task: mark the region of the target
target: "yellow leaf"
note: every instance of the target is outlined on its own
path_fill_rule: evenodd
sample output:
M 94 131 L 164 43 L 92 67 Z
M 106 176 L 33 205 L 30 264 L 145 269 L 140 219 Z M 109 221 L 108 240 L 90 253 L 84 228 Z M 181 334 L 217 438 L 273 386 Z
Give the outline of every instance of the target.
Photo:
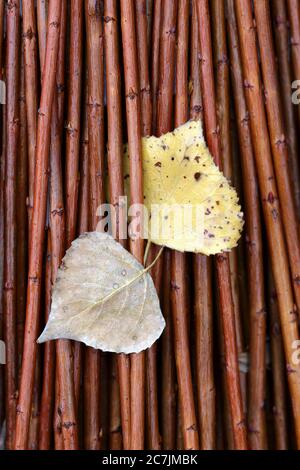
M 173 131 L 158 138 L 152 136 L 143 138 L 142 143 L 144 190 L 144 203 L 148 211 L 149 218 L 148 237 L 153 243 L 181 251 L 199 252 L 208 255 L 230 250 L 237 245 L 243 226 L 243 216 L 236 191 L 215 164 L 203 138 L 202 126 L 200 121 L 189 121 Z M 125 184 L 128 189 L 129 157 L 126 147 L 125 152 Z

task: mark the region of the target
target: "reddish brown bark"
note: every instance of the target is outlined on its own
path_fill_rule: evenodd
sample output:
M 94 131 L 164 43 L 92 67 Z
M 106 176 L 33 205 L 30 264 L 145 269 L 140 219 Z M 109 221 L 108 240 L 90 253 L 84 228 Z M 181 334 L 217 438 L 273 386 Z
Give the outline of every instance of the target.
M 20 390 L 17 412 L 15 449 L 25 449 L 27 445 L 34 376 L 36 352 L 36 342 L 39 314 L 43 251 L 43 245 L 45 234 L 46 203 L 48 176 L 47 172 L 48 168 L 50 140 L 51 111 L 55 87 L 55 81 L 59 36 L 59 22 L 61 2 L 57 0 L 51 0 L 49 6 L 49 16 L 45 68 L 45 78 L 43 82 L 41 100 L 39 110 L 36 155 L 36 166 L 34 199 L 34 205 L 32 219 L 32 230 L 30 242 L 30 254 L 27 295 L 27 304 L 23 355 Z
M 66 131 L 66 160 L 65 169 L 66 173 L 65 178 L 66 206 L 66 248 L 68 248 L 76 236 L 76 223 L 77 211 L 78 189 L 78 170 L 80 139 L 80 119 L 81 99 L 82 77 L 82 41 L 83 19 L 83 4 L 82 0 L 71 0 L 70 5 L 70 16 L 71 20 L 70 31 L 70 47 L 69 52 L 70 56 L 68 90 L 68 111 Z
M 287 139 L 289 158 L 290 172 L 293 185 L 293 190 L 298 216 L 300 213 L 300 167 L 298 159 L 299 145 L 298 145 L 296 121 L 296 110 L 291 98 L 292 68 L 288 52 L 289 44 L 289 24 L 287 14 L 287 8 L 286 3 L 281 0 L 275 0 L 272 4 L 272 10 L 276 45 L 276 50 L 278 62 L 279 85 L 282 99 L 282 108 L 284 116 L 285 126 L 285 131 L 287 135 Z
M 247 448 L 247 443 L 245 421 L 242 400 L 237 353 L 234 307 L 231 288 L 230 275 L 229 258 L 226 253 L 215 256 L 215 258 L 220 305 L 220 311 L 223 333 L 226 370 L 225 369 L 229 401 L 234 441 L 235 448 L 243 450 Z M 217 122 L 213 72 L 211 36 L 209 19 L 208 0 L 197 0 L 197 5 L 199 37 L 201 56 L 201 83 L 204 111 L 204 115 L 207 143 L 217 165 L 221 166 L 221 153 L 218 126 Z
M 197 399 L 199 430 L 200 447 L 207 450 L 216 448 L 216 425 L 215 421 L 216 417 L 215 392 L 213 357 L 213 320 L 212 287 L 211 260 L 207 257 L 203 255 L 195 255 L 193 262 L 194 271 L 195 293 L 194 305 L 195 325 L 195 358 Z M 191 67 L 190 90 L 190 114 L 192 119 L 202 119 L 202 104 L 200 78 L 198 24 L 196 6 L 196 2 L 193 1 L 191 33 Z
M 126 107 L 129 152 L 130 160 L 130 196 L 131 204 L 143 204 L 143 199 L 142 161 L 141 146 L 141 132 L 139 84 L 137 53 L 137 45 L 135 29 L 135 17 L 134 4 L 133 0 L 121 0 L 121 19 L 123 54 L 125 85 Z M 130 377 L 131 381 L 131 438 L 130 449 L 144 449 L 145 421 L 145 353 L 141 353 L 131 355 L 131 373 Z M 134 239 L 130 238 L 130 252 L 142 263 L 143 259 L 144 244 L 141 238 Z
M 37 121 L 38 99 L 37 53 L 37 33 L 34 0 L 30 0 L 22 4 L 23 21 L 22 26 L 24 51 L 25 85 L 26 109 L 27 127 L 28 137 L 28 170 L 29 174 L 28 201 L 29 229 L 31 223 L 33 202 L 34 182 L 35 160 Z
M 244 76 L 244 84 L 247 103 L 250 115 L 250 124 L 261 198 L 267 233 L 275 285 L 277 293 L 283 339 L 284 343 L 288 377 L 293 409 L 298 447 L 300 443 L 300 417 L 299 413 L 300 393 L 299 383 L 300 379 L 300 368 L 292 363 L 292 345 L 299 337 L 298 329 L 295 316 L 292 292 L 281 217 L 281 209 L 278 204 L 277 189 L 274 178 L 274 172 L 266 118 L 260 80 L 259 67 L 256 46 L 256 40 L 250 1 L 246 0 L 240 0 L 235 3 Z
M 187 271 L 185 254 L 175 251 L 171 253 L 171 299 L 174 334 L 174 346 L 179 397 L 179 404 L 181 411 L 181 419 L 182 433 L 184 449 L 199 449 L 199 441 L 193 391 L 189 345 L 189 337 L 188 324 L 189 320 L 187 282 L 186 284 Z M 178 3 L 177 22 L 177 43 L 176 66 L 176 84 L 175 107 L 175 128 L 186 122 L 188 116 L 188 36 L 189 14 L 189 1 L 183 0 Z M 169 84 L 172 88 L 173 79 Z
M 90 228 L 95 231 L 98 219 L 97 214 L 97 209 L 100 204 L 104 202 L 104 129 L 103 125 L 104 103 L 104 82 L 103 49 L 102 13 L 99 9 L 99 2 L 96 0 L 89 0 L 85 2 L 85 13 L 87 37 L 88 94 L 88 138 L 89 160 L 89 193 L 90 215 Z M 85 414 L 85 425 L 84 442 L 85 448 L 92 449 L 100 449 L 100 352 L 87 347 L 85 358 L 84 384 Z
M 53 419 L 54 397 L 55 367 L 55 344 L 53 341 L 45 342 L 44 352 L 43 373 L 43 378 L 41 398 L 40 409 L 39 445 L 39 450 L 49 450 L 51 445 L 52 437 L 52 423 Z M 45 272 L 45 297 L 44 301 L 45 317 L 44 324 L 46 324 L 49 317 L 51 306 L 52 274 L 51 245 L 51 237 L 49 229 L 48 231 L 48 235 Z
M 104 29 L 106 68 L 107 91 L 108 136 L 108 160 L 110 203 L 114 206 L 116 213 L 116 218 L 112 218 L 113 230 L 117 239 L 119 238 L 120 202 L 119 198 L 124 195 L 124 191 L 122 161 L 123 150 L 122 131 L 121 87 L 121 79 L 119 58 L 117 4 L 115 0 L 110 1 L 106 0 L 104 4 Z M 120 393 L 120 407 L 122 423 L 123 446 L 126 450 L 130 448 L 130 366 L 128 357 L 122 354 L 117 357 L 119 387 Z M 111 414 L 116 419 L 116 410 Z M 120 241 L 125 247 L 125 239 Z M 118 388 L 115 383 L 114 389 Z
M 263 256 L 263 250 L 261 230 L 259 194 L 250 130 L 248 122 L 248 115 L 244 93 L 241 56 L 238 41 L 238 34 L 233 0 L 227 0 L 227 11 L 229 42 L 233 90 L 242 169 L 246 225 L 246 240 L 249 292 L 248 296 L 250 331 L 250 355 L 248 415 L 249 442 L 252 449 L 265 449 L 267 445 L 265 410 L 261 405 L 265 399 L 266 374 L 265 359 L 266 325 L 266 317 L 264 287 Z
M 16 411 L 17 367 L 16 316 L 17 272 L 16 273 L 17 233 L 16 205 L 17 189 L 16 182 L 17 174 L 19 131 L 19 103 L 18 99 L 19 69 L 19 54 L 20 34 L 19 13 L 20 5 L 18 1 L 6 5 L 7 38 L 6 45 L 6 144 L 4 198 L 4 225 L 6 229 L 4 233 L 4 280 L 3 303 L 3 319 L 4 339 L 6 346 L 5 389 L 6 424 L 6 449 L 12 449 L 15 433 Z

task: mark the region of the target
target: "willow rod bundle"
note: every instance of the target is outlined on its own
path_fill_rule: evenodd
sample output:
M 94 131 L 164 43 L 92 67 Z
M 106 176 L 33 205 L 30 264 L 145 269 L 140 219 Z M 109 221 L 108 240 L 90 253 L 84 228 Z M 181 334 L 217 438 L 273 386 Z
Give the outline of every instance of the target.
M 247 442 L 245 428 L 245 419 L 243 410 L 238 366 L 236 337 L 234 317 L 234 308 L 231 289 L 229 265 L 229 257 L 225 254 L 216 256 L 216 263 L 218 282 L 220 301 L 220 309 L 224 338 L 226 370 L 226 377 L 233 432 L 234 446 L 239 449 L 247 449 Z M 221 166 L 221 159 L 219 134 L 216 116 L 216 107 L 214 98 L 215 94 L 214 88 L 212 58 L 212 50 L 209 17 L 208 2 L 205 0 L 198 0 L 197 5 L 199 36 L 201 56 L 201 67 L 202 89 L 204 112 L 204 119 L 208 144 L 211 152 L 214 157 L 217 164 Z
M 299 241 L 299 138 L 300 8 L 296 0 L 72 0 L 0 0 L 0 287 L 0 448 L 19 450 L 107 450 L 112 451 L 153 450 L 162 456 L 165 450 L 289 449 L 300 448 L 299 289 L 300 264 Z M 6 347 L 6 364 L 2 365 L 3 339 Z M 198 220 L 200 206 L 205 218 Z
M 59 41 L 59 20 L 61 8 L 61 2 L 57 0 L 51 2 L 49 12 L 46 57 L 44 71 L 44 78 L 38 120 L 36 155 L 36 164 L 34 200 L 34 205 L 31 228 L 29 270 L 28 278 L 26 319 L 25 328 L 22 368 L 16 423 L 15 449 L 25 448 L 27 443 L 29 426 L 30 408 L 32 397 L 34 374 L 34 368 L 37 348 L 36 343 L 41 284 L 42 252 L 44 236 L 44 228 L 46 213 L 47 179 L 47 172 L 50 142 L 51 112 L 55 86 L 56 69 Z
M 137 55 L 134 14 L 134 5 L 133 0 L 121 0 L 121 16 L 122 36 L 125 83 L 126 109 L 128 133 L 128 141 L 130 160 L 130 172 L 131 176 L 130 197 L 132 204 L 141 204 L 143 199 L 142 161 L 141 148 L 141 137 L 142 133 L 140 115 L 140 110 L 139 85 Z M 131 448 L 142 449 L 144 445 L 145 421 L 144 407 L 145 387 L 145 355 L 143 351 L 142 353 L 131 355 L 131 366 L 130 377 L 131 381 L 130 402 L 131 423 L 130 424 L 130 443 Z M 130 239 L 130 252 L 142 263 L 144 247 L 142 238 L 135 239 L 137 240 Z M 134 184 L 131 180 L 135 180 Z
M 296 321 L 290 319 L 295 315 L 291 284 L 281 218 L 281 209 L 278 204 L 277 189 L 275 183 L 270 144 L 262 94 L 260 84 L 257 54 L 255 40 L 255 28 L 254 30 L 250 1 L 240 0 L 236 4 L 236 9 L 244 76 L 244 84 L 250 117 L 250 125 L 258 175 L 262 205 L 266 224 L 276 291 L 278 299 L 282 331 L 285 349 L 286 360 L 288 365 L 288 376 L 294 414 L 297 438 L 299 441 L 299 433 L 298 429 L 300 421 L 298 416 L 299 408 L 298 404 L 300 399 L 299 377 L 300 371 L 299 367 L 292 366 L 293 342 L 298 339 L 298 330 Z

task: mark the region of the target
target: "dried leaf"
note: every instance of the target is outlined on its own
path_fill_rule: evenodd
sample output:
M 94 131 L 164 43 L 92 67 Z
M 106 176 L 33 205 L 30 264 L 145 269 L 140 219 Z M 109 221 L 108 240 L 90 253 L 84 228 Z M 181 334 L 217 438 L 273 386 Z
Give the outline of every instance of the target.
M 183 125 L 159 138 L 153 137 L 145 137 L 142 141 L 143 163 L 144 193 L 144 203 L 148 210 L 150 222 L 147 236 L 152 242 L 180 251 L 187 251 L 198 252 L 208 255 L 230 250 L 237 245 L 243 225 L 243 216 L 236 191 L 215 164 L 205 142 L 200 121 L 189 121 Z M 191 223 L 184 221 L 183 213 L 187 206 L 191 206 L 192 214 Z M 126 146 L 125 151 L 125 176 L 129 174 L 129 154 Z M 197 218 L 196 206 L 202 215 L 201 224 Z M 154 206 L 161 206 L 156 215 L 152 212 Z M 129 185 L 128 177 L 125 177 L 125 186 Z M 165 228 L 169 229 L 170 237 L 166 239 L 165 234 L 169 231 Z M 170 208 L 169 212 L 165 210 L 167 204 Z M 156 232 L 159 236 L 152 236 Z M 180 218 L 183 222 L 180 227 Z
M 81 236 L 72 243 L 65 256 L 59 270 L 53 293 L 51 311 L 49 320 L 38 342 L 61 338 L 71 339 L 83 342 L 87 345 L 105 351 L 120 353 L 137 353 L 149 347 L 156 341 L 163 331 L 165 324 L 160 308 L 158 297 L 151 277 L 140 263 L 116 241 L 105 233 L 91 232 Z

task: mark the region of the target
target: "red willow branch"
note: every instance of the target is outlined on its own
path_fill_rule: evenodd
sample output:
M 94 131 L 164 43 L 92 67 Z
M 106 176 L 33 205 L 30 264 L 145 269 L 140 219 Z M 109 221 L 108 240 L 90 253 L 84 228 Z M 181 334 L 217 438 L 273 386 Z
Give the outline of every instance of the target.
M 153 96 L 154 101 L 153 104 L 156 111 L 156 122 L 154 125 L 158 136 L 171 130 L 173 125 L 173 86 L 175 71 L 175 52 L 177 9 L 177 2 L 172 2 L 168 0 L 161 3 L 160 10 L 161 19 L 153 24 L 157 28 L 153 35 L 158 41 L 156 53 L 153 50 L 152 63 L 152 76 L 156 78 L 157 82 L 153 85 L 157 90 Z M 164 449 L 174 449 L 176 446 L 176 419 L 175 370 L 172 363 L 174 359 L 173 352 L 173 344 L 171 319 L 172 317 L 170 312 L 171 306 L 169 297 L 170 281 L 169 277 L 164 277 L 164 284 L 163 299 L 167 325 L 163 337 L 162 391 L 162 441 Z M 171 268 L 171 257 L 170 252 L 164 252 L 165 260 Z
M 197 12 L 196 5 L 196 1 L 194 0 L 192 2 L 191 32 L 190 43 L 191 54 L 190 52 L 190 84 L 189 82 L 190 90 L 189 88 L 190 96 L 190 113 L 191 119 L 197 120 L 198 119 L 203 119 L 203 110 L 201 92 L 200 76 L 199 49 L 198 26 Z
M 270 317 L 270 332 L 271 354 L 272 367 L 273 389 L 273 408 L 272 408 L 275 432 L 275 450 L 284 450 L 288 449 L 288 420 L 286 403 L 287 393 L 285 371 L 285 361 L 278 308 L 276 291 L 274 287 L 274 282 L 271 270 L 269 268 L 268 279 L 268 290 Z
M 141 132 L 139 86 L 137 51 L 137 45 L 135 27 L 135 13 L 133 0 L 121 0 L 121 21 L 123 53 L 125 84 L 126 108 L 128 139 L 128 143 L 130 159 L 130 196 L 131 204 L 143 204 L 142 154 L 141 147 Z M 130 395 L 131 405 L 131 438 L 130 449 L 144 449 L 145 421 L 145 352 L 130 355 L 131 367 L 131 371 L 130 375 L 131 383 L 131 391 Z M 144 243 L 142 238 L 130 238 L 130 252 L 143 264 Z
M 89 189 L 88 174 L 89 172 L 88 147 L 88 86 L 87 73 L 85 74 L 84 93 L 83 122 L 81 135 L 80 148 L 80 167 L 78 209 L 78 233 L 79 235 L 89 231 Z M 82 364 L 85 352 L 85 346 L 81 343 L 75 343 L 74 352 L 74 378 L 75 396 L 77 411 L 78 412 L 80 401 L 80 397 L 82 378 Z
M 34 0 L 30 0 L 22 3 L 23 9 L 23 33 L 24 55 L 25 79 L 26 114 L 27 122 L 28 142 L 28 170 L 29 174 L 28 201 L 29 231 L 31 223 L 33 202 L 34 182 L 35 160 L 37 121 L 38 93 L 37 60 L 37 43 L 36 20 Z
M 296 81 L 300 79 L 300 17 L 299 4 L 298 0 L 287 0 L 287 5 L 288 13 L 290 28 L 290 35 L 291 53 L 293 68 L 293 77 Z M 298 105 L 298 125 L 299 123 L 300 113 L 300 109 Z
M 27 128 L 26 117 L 25 94 L 24 54 L 21 54 L 21 78 L 20 95 L 19 99 L 20 103 L 20 124 L 18 169 L 17 173 L 18 196 L 17 219 L 17 334 L 18 356 L 18 374 L 21 370 L 22 357 L 23 347 L 24 329 L 26 306 L 27 256 L 28 250 L 27 246 L 28 232 L 27 225 L 28 219 L 26 203 L 27 195 L 27 167 L 28 163 L 27 156 Z M 40 362 L 38 356 L 35 374 L 35 382 L 33 392 L 33 398 L 30 422 L 28 449 L 32 450 L 36 450 L 38 446 L 39 407 L 40 389 L 39 385 L 40 371 Z M 21 52 L 23 48 L 20 48 Z
M 222 165 L 223 171 L 226 177 L 234 183 L 232 146 L 231 142 L 229 88 L 229 71 L 226 40 L 225 15 L 225 3 L 219 0 L 215 0 L 211 3 L 212 29 L 212 35 L 215 59 L 214 63 L 216 72 L 216 104 L 217 120 L 220 132 L 220 141 Z M 235 325 L 238 356 L 243 352 L 243 336 L 241 320 L 241 309 L 240 300 L 237 249 L 232 249 L 228 255 L 229 259 L 232 295 L 235 317 Z M 228 392 L 226 384 L 226 376 L 223 363 L 221 372 L 224 376 L 224 411 L 226 423 L 227 444 L 231 449 L 234 445 L 233 442 L 232 427 L 230 421 L 230 414 Z M 246 406 L 246 374 L 240 371 L 240 377 L 242 397 L 244 410 Z M 224 344 L 222 340 L 222 326 L 220 323 L 220 345 L 221 357 L 224 357 Z
M 284 134 L 284 129 L 279 91 L 279 84 L 276 72 L 276 66 L 270 18 L 269 4 L 264 0 L 259 1 L 254 1 L 254 9 L 262 63 L 263 80 L 265 93 L 265 103 L 267 114 L 270 137 L 270 141 L 273 157 L 278 192 L 282 213 L 283 227 L 287 244 L 289 261 L 292 278 L 296 305 L 300 313 L 300 241 L 298 235 L 298 230 L 297 219 L 293 196 L 288 164 L 289 157 L 287 144 Z
M 32 219 L 32 231 L 30 241 L 30 254 L 27 295 L 27 304 L 22 367 L 19 398 L 17 410 L 15 449 L 25 449 L 27 444 L 32 397 L 36 356 L 37 348 L 36 343 L 38 324 L 40 301 L 43 254 L 43 244 L 45 233 L 46 204 L 48 176 L 47 172 L 49 158 L 51 111 L 54 93 L 59 36 L 59 24 L 61 1 L 57 0 L 51 0 L 49 4 L 49 16 L 46 55 L 44 71 L 46 76 L 43 82 L 40 106 L 39 110 L 36 155 L 36 164 L 34 200 L 34 205 Z
M 157 343 L 154 343 L 150 348 L 146 350 L 146 365 L 147 409 L 147 448 L 158 450 L 161 448 L 161 440 L 159 428 L 158 388 L 157 377 L 158 372 L 157 369 Z M 151 276 L 159 297 L 161 292 L 163 265 L 163 254 L 150 271 Z M 159 248 L 157 245 L 151 245 L 147 261 L 148 265 L 152 263 L 158 254 Z
M 16 305 L 17 283 L 16 261 L 17 241 L 16 196 L 17 160 L 19 132 L 19 103 L 18 99 L 19 69 L 19 35 L 20 29 L 19 20 L 20 6 L 19 1 L 7 3 L 6 10 L 7 38 L 6 43 L 6 145 L 5 168 L 4 203 L 4 280 L 3 303 L 3 315 L 4 339 L 6 346 L 5 389 L 6 429 L 6 448 L 9 450 L 13 448 L 13 441 L 15 434 L 16 410 L 17 370 L 16 318 Z
M 105 0 L 104 5 L 104 28 L 105 48 L 106 70 L 107 92 L 108 140 L 107 146 L 108 156 L 109 184 L 110 202 L 116 210 L 116 218 L 112 220 L 113 226 L 117 239 L 119 239 L 120 202 L 119 198 L 124 195 L 123 172 L 122 164 L 123 152 L 121 85 L 118 38 L 118 30 L 117 5 L 116 0 Z M 121 354 L 117 356 L 118 372 L 118 377 L 120 393 L 120 404 L 122 425 L 123 447 L 127 451 L 130 447 L 130 361 L 127 355 Z M 126 245 L 125 240 L 120 240 L 124 247 Z
M 151 96 L 149 76 L 147 33 L 147 0 L 135 0 L 136 22 L 136 35 L 138 47 L 138 62 L 139 74 L 140 92 L 141 110 L 142 132 L 143 136 L 151 135 L 152 121 L 152 113 Z
M 62 4 L 60 20 L 60 32 L 59 47 L 57 64 L 56 85 L 57 90 L 58 112 L 58 118 L 60 129 L 62 129 L 64 124 L 64 115 L 65 93 L 65 67 L 66 45 L 67 23 L 68 6 L 69 2 L 66 0 L 62 0 Z
M 161 380 L 162 384 L 161 391 L 161 418 L 162 440 L 162 448 L 165 450 L 173 450 L 176 446 L 176 397 L 175 388 L 176 374 L 174 362 L 173 340 L 172 333 L 172 326 L 171 308 L 169 286 L 170 288 L 171 252 L 166 249 L 164 260 L 164 267 L 165 271 L 164 276 L 164 281 L 162 295 L 162 309 L 166 323 L 165 329 L 162 335 L 161 346 Z
M 300 444 L 300 367 L 293 364 L 292 358 L 294 341 L 299 339 L 298 330 L 294 305 L 283 231 L 281 216 L 282 209 L 279 205 L 272 161 L 271 149 L 264 106 L 264 100 L 262 95 L 256 46 L 256 38 L 252 15 L 251 4 L 249 0 L 240 0 L 235 2 L 244 76 L 244 84 L 248 108 L 250 115 L 250 124 L 261 198 L 266 227 L 275 285 L 277 294 L 285 352 L 287 372 L 293 410 L 298 448 Z
M 225 10 L 225 2 L 222 0 L 214 0 L 212 3 L 212 24 L 213 44 L 215 53 L 216 85 L 217 119 L 220 129 L 220 140 L 223 172 L 226 177 L 234 183 L 234 176 L 233 159 L 231 139 L 230 105 L 229 86 L 229 68 L 226 39 Z M 244 352 L 244 346 L 241 313 L 241 307 L 239 287 L 239 280 L 238 253 L 236 247 L 229 254 L 232 293 L 235 315 L 235 321 L 238 355 Z M 246 405 L 246 373 L 240 372 L 241 389 L 244 407 Z
M 39 446 L 39 450 L 49 450 L 51 445 L 52 435 L 52 427 L 54 403 L 54 389 L 55 367 L 55 341 L 49 341 L 45 343 L 44 351 L 43 372 L 43 382 L 40 407 Z M 47 248 L 45 268 L 45 298 L 44 302 L 45 314 L 45 325 L 47 322 L 49 317 L 51 306 L 51 296 L 52 284 L 51 279 L 52 275 L 51 244 L 51 239 L 50 232 L 48 229 L 47 244 Z
M 143 135 L 155 133 L 156 127 L 156 100 L 158 87 L 159 73 L 159 48 L 160 36 L 161 14 L 162 6 L 160 0 L 157 0 L 154 7 L 152 2 L 147 2 L 148 12 L 148 48 L 143 55 L 144 66 L 141 61 L 139 63 L 140 69 L 145 69 L 147 73 L 143 72 L 147 79 L 149 92 L 145 98 L 145 89 L 143 93 L 142 79 L 140 85 L 142 97 L 148 106 L 148 110 L 144 113 L 150 120 L 148 126 L 143 126 Z M 161 447 L 161 441 L 159 427 L 158 393 L 157 374 L 157 343 L 146 351 L 146 376 L 147 398 L 147 447 L 158 451 Z M 162 278 L 163 255 L 150 272 L 159 296 L 161 288 Z M 151 244 L 148 262 L 149 264 L 154 260 L 158 253 L 159 247 Z M 153 43 L 151 50 L 151 68 L 150 72 L 151 78 L 151 88 L 149 82 L 148 59 L 148 51 L 150 47 L 150 42 L 151 36 Z M 145 107 L 142 101 L 142 110 Z M 137 24 L 140 22 L 137 17 Z M 140 34 L 138 27 L 138 35 Z M 154 10 L 154 18 L 153 15 L 153 8 Z M 138 36 L 138 43 L 140 41 Z
M 154 7 L 153 2 L 154 4 L 154 0 L 147 0 L 146 3 L 147 26 L 147 38 L 148 54 L 150 55 L 151 44 L 152 30 L 153 23 Z
M 251 449 L 265 449 L 267 445 L 265 411 L 261 405 L 265 399 L 266 372 L 265 361 L 266 319 L 264 288 L 263 253 L 261 230 L 259 194 L 250 130 L 248 124 L 248 115 L 244 91 L 241 59 L 238 38 L 238 34 L 233 0 L 227 0 L 227 10 L 228 32 L 234 100 L 242 169 L 246 225 L 246 242 L 249 290 L 248 294 L 250 325 L 250 358 L 249 381 L 248 417 L 249 439 Z
M 17 299 L 16 303 L 17 311 L 16 323 L 17 329 L 17 368 L 19 374 L 22 360 L 25 315 L 26 307 L 26 286 L 27 264 L 27 220 L 27 209 L 26 205 L 27 193 L 27 181 L 28 177 L 27 166 L 27 125 L 26 118 L 25 95 L 24 57 L 21 53 L 21 61 L 19 103 L 19 114 L 20 118 L 19 133 L 19 147 L 17 171 L 18 204 L 16 209 L 17 235 L 16 255 L 17 259 Z
M 85 74 L 84 93 L 84 111 L 80 151 L 80 174 L 79 189 L 78 212 L 78 233 L 82 234 L 89 231 L 89 166 L 88 143 L 88 86 L 87 73 Z M 74 377 L 75 397 L 77 409 L 78 410 L 80 403 L 80 396 L 82 376 L 82 368 L 81 364 L 85 354 L 85 346 L 81 343 L 79 347 L 74 347 Z
M 81 96 L 82 74 L 82 48 L 83 16 L 83 4 L 82 0 L 71 0 L 70 5 L 70 45 L 69 54 L 70 58 L 69 69 L 68 98 L 68 112 L 66 132 L 66 173 L 65 182 L 66 204 L 66 248 L 68 248 L 76 236 L 77 198 L 78 200 L 78 170 L 80 139 L 80 116 Z
M 287 139 L 291 177 L 293 182 L 293 188 L 298 216 L 300 213 L 300 167 L 298 159 L 298 154 L 299 148 L 297 139 L 296 120 L 296 110 L 291 98 L 291 85 L 292 81 L 291 64 L 287 51 L 289 47 L 289 25 L 287 15 L 286 4 L 280 0 L 276 0 L 272 2 L 273 10 L 273 19 L 276 44 L 276 51 L 278 62 L 279 83 L 282 99 L 282 108 L 284 116 L 285 126 L 285 131 L 287 135 Z
M 159 56 L 159 77 L 157 103 L 156 134 L 159 136 L 171 130 L 173 125 L 173 92 L 174 74 L 176 31 L 176 22 L 177 18 L 176 14 L 177 10 L 177 0 L 175 2 L 167 0 L 163 3 L 161 25 L 161 34 Z
M 136 21 L 136 25 L 138 49 L 138 59 L 140 86 L 141 108 L 142 134 L 144 136 L 151 135 L 152 125 L 152 111 L 151 94 L 149 78 L 149 66 L 147 36 L 147 2 L 144 0 L 135 0 Z M 146 351 L 146 366 L 147 428 L 147 446 L 155 450 L 160 449 L 159 420 L 158 415 L 157 382 L 157 345 L 155 344 Z M 158 293 L 160 288 L 162 262 L 160 260 L 155 269 L 151 270 L 151 274 Z M 149 262 L 154 259 L 157 253 L 157 247 L 151 246 L 150 251 Z
M 5 179 L 4 175 L 5 171 L 5 160 L 6 156 L 5 141 L 6 126 L 4 125 L 6 112 L 5 106 L 3 105 L 0 113 L 1 125 L 0 135 L 1 143 L 0 172 L 0 288 L 2 293 L 4 288 L 3 279 L 4 255 L 4 183 Z M 4 32 L 5 1 L 2 0 L 0 2 L 0 78 L 5 81 L 4 70 L 3 55 Z M 3 424 L 5 412 L 4 381 L 4 370 L 5 366 L 1 364 L 0 369 L 0 423 Z M 0 336 L 3 340 L 3 293 L 2 295 L 0 305 Z
M 51 341 L 45 344 L 44 349 L 44 361 L 43 378 L 41 398 L 40 409 L 40 421 L 39 448 L 43 450 L 49 449 L 51 444 L 51 431 L 52 425 L 54 398 L 55 360 L 56 362 L 55 351 L 55 342 Z M 39 54 L 41 71 L 43 69 L 45 60 L 47 25 L 47 5 L 46 1 L 41 1 L 37 3 L 37 14 L 38 36 Z M 47 232 L 47 254 L 45 272 L 45 323 L 47 322 L 51 306 L 51 292 L 52 288 L 51 275 L 51 240 L 50 229 Z
M 151 57 L 151 68 L 150 72 L 151 78 L 151 90 L 152 112 L 152 131 L 154 135 L 156 133 L 157 111 L 157 98 L 159 79 L 159 60 L 160 34 L 161 26 L 162 0 L 155 0 L 154 5 L 153 21 L 152 32 Z
M 84 93 L 83 121 L 81 136 L 80 149 L 80 174 L 79 187 L 78 210 L 78 233 L 82 234 L 89 231 L 89 186 L 88 169 L 89 171 L 88 162 L 89 164 L 88 157 L 88 85 L 87 74 L 85 74 Z
M 47 28 L 48 6 L 48 0 L 41 0 L 37 2 L 37 21 L 38 39 L 39 53 L 40 67 L 41 75 L 43 75 L 45 56 L 47 33 L 46 35 Z
M 109 384 L 109 408 L 110 412 L 109 421 L 109 449 L 114 450 L 120 450 L 123 448 L 122 443 L 122 426 L 121 422 L 120 399 L 120 394 L 118 377 L 117 364 L 117 356 L 112 356 L 110 357 Z
M 225 358 L 226 368 L 225 372 L 227 385 L 234 442 L 235 448 L 240 449 L 247 449 L 247 442 L 245 420 L 242 401 L 237 352 L 234 309 L 231 287 L 230 277 L 229 258 L 225 252 L 215 257 L 220 304 L 220 312 L 224 338 Z M 208 0 L 197 0 L 197 6 L 200 48 L 201 54 L 201 85 L 203 101 L 206 136 L 209 148 L 214 158 L 217 165 L 221 166 L 221 153 L 216 111 L 211 39 L 208 4 Z
M 199 254 L 194 256 L 193 262 L 195 295 L 194 304 L 195 326 L 195 360 L 197 399 L 199 430 L 200 448 L 205 450 L 214 449 L 216 446 L 216 426 L 215 422 L 216 414 L 213 351 L 213 313 L 212 290 L 212 280 L 211 261 L 208 257 Z M 190 91 L 190 114 L 192 119 L 202 119 L 202 104 L 200 78 L 199 51 L 198 26 L 196 3 L 194 0 L 192 5 L 191 44 L 191 68 Z
M 173 251 L 171 255 L 171 299 L 174 334 L 174 346 L 176 363 L 179 398 L 179 404 L 181 411 L 181 421 L 184 449 L 199 449 L 199 444 L 195 406 L 194 402 L 189 345 L 189 337 L 188 324 L 189 320 L 187 282 L 187 273 L 186 258 L 184 253 Z M 177 43 L 176 66 L 176 84 L 175 107 L 175 128 L 187 121 L 188 117 L 188 45 L 189 8 L 190 6 L 188 0 L 179 1 L 177 17 Z M 173 87 L 173 79 L 169 86 Z
M 0 76 L 3 77 L 4 60 L 4 56 L 3 52 L 4 52 L 3 48 L 4 42 L 4 27 L 5 7 L 5 0 L 1 0 L 0 3 L 0 64 L 1 68 L 0 72 Z
M 85 2 L 85 9 L 87 44 L 88 86 L 88 138 L 89 160 L 89 192 L 90 214 L 90 228 L 95 231 L 97 224 L 97 207 L 104 202 L 104 127 L 103 123 L 104 107 L 104 83 L 103 50 L 102 13 L 100 3 L 96 0 L 89 0 Z M 91 348 L 86 348 L 86 359 L 84 379 L 85 419 L 85 429 L 84 440 L 85 448 L 96 450 L 100 448 L 100 357 L 100 352 Z
M 81 93 L 82 87 L 82 52 L 83 30 L 83 17 L 84 13 L 82 0 L 72 0 L 70 4 L 70 40 L 69 57 L 70 55 L 69 68 L 68 97 L 68 111 L 66 131 L 66 152 L 65 173 L 66 229 L 66 249 L 68 249 L 76 236 L 77 208 L 78 200 L 79 168 L 80 130 Z M 76 390 L 78 391 L 78 382 L 80 381 L 81 373 L 82 346 L 78 341 L 73 344 L 74 350 L 74 381 Z M 80 396 L 75 393 L 77 398 Z
M 61 132 L 59 124 L 57 97 L 55 93 L 52 109 L 50 160 L 50 224 L 52 259 L 52 285 L 55 284 L 57 274 L 65 249 L 65 229 L 64 206 L 62 184 L 61 153 Z M 74 384 L 72 346 L 70 340 L 56 340 L 56 369 L 58 380 L 60 399 L 60 411 L 62 423 L 62 428 L 63 446 L 65 450 L 74 450 L 78 448 L 78 440 Z

